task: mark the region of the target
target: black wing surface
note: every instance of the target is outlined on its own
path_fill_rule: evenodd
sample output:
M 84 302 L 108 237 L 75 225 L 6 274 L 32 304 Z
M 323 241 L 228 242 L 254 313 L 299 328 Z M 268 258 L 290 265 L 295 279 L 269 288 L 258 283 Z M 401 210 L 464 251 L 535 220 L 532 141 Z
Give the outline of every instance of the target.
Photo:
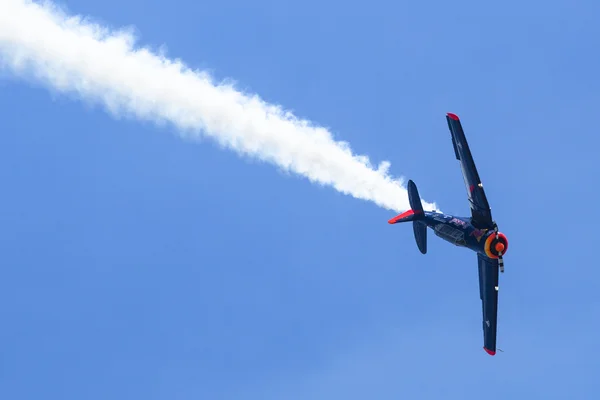
M 499 263 L 497 259 L 491 259 L 478 252 L 479 285 L 480 291 L 480 297 L 482 301 L 483 321 L 484 349 L 487 353 L 493 356 L 496 352 L 497 318 L 498 304 Z
M 492 229 L 494 225 L 489 204 L 480 179 L 469 147 L 459 118 L 454 114 L 448 113 L 446 117 L 451 134 L 456 158 L 459 160 L 464 180 L 467 190 L 472 216 L 472 222 L 474 226 L 481 229 L 484 228 Z

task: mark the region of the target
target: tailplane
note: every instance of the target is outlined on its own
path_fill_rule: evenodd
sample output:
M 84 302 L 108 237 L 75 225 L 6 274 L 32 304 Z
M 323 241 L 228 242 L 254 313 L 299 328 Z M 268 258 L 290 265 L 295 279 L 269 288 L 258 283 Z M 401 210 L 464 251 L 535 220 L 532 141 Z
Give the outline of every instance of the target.
M 427 225 L 422 220 L 424 217 L 424 211 L 420 197 L 415 183 L 410 179 L 407 186 L 409 199 L 409 202 L 411 209 L 389 220 L 388 223 L 393 224 L 412 221 L 415 240 L 419 249 L 422 254 L 426 254 L 427 250 Z
M 412 180 L 409 180 L 407 186 L 409 199 L 409 203 L 413 211 L 416 213 L 424 214 L 424 210 L 422 204 L 416 185 Z

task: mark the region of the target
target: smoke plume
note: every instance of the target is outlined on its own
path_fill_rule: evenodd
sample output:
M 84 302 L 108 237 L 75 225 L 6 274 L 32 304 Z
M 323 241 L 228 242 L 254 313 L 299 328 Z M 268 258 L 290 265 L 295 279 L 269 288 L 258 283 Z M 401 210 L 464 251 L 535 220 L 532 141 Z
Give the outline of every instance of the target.
M 111 114 L 173 124 L 182 136 L 191 139 L 207 136 L 225 148 L 273 164 L 282 169 L 306 177 L 312 182 L 333 187 L 338 191 L 356 198 L 370 201 L 384 208 L 401 212 L 409 208 L 407 193 L 402 179 L 394 179 L 388 175 L 389 162 L 382 162 L 377 169 L 371 165 L 367 157 L 353 154 L 347 143 L 335 141 L 329 131 L 308 121 L 299 119 L 279 106 L 266 103 L 256 95 L 241 92 L 231 84 L 217 83 L 205 72 L 191 69 L 178 60 L 172 60 L 147 48 L 137 47 L 132 33 L 127 30 L 112 30 L 94 23 L 83 17 L 69 15 L 51 3 L 40 4 L 25 0 L 0 0 L 0 63 L 13 74 L 42 84 L 50 90 L 77 95 L 81 99 L 102 104 Z M 437 209 L 436 204 L 424 202 L 425 209 Z

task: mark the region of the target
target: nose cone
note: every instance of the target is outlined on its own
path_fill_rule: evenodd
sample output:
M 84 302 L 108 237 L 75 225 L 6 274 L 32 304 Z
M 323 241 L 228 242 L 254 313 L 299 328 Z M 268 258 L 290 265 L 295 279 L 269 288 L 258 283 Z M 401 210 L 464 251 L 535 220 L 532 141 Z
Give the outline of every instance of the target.
M 500 242 L 498 242 L 497 244 L 496 242 L 495 249 L 497 253 L 499 253 L 503 252 L 505 248 L 504 244 Z

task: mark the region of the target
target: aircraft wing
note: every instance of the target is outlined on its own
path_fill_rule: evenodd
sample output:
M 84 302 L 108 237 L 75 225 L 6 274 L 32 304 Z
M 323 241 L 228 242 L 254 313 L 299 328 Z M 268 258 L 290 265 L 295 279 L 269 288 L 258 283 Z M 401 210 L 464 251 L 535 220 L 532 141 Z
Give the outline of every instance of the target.
M 472 222 L 474 226 L 481 229 L 484 228 L 492 229 L 494 225 L 489 204 L 480 179 L 469 147 L 459 118 L 454 114 L 448 113 L 446 117 L 451 134 L 455 155 L 460 164 L 469 199 L 472 217 Z
M 487 353 L 493 356 L 496 352 L 497 319 L 498 303 L 499 266 L 497 259 L 491 259 L 477 252 L 478 259 L 479 279 L 480 297 L 482 301 L 483 321 L 484 349 Z

